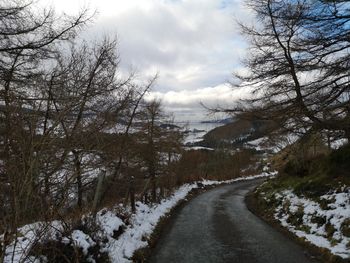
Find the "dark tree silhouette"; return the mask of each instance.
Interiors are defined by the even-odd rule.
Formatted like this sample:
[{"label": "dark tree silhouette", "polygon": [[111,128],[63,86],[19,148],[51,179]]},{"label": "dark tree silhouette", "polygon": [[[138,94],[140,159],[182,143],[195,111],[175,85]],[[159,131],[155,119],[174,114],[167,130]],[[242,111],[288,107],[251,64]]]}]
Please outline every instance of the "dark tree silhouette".
[{"label": "dark tree silhouette", "polygon": [[255,12],[258,23],[254,26],[240,25],[243,33],[250,42],[250,53],[244,64],[249,69],[249,73],[244,75],[240,74],[235,75],[241,82],[241,86],[253,87],[253,98],[242,102],[237,106],[225,111],[232,112],[250,112],[256,118],[274,120],[282,126],[292,131],[309,130],[309,129],[334,131],[342,133],[345,137],[350,138],[350,85],[349,71],[350,67],[350,26],[349,5],[346,1],[296,0],[274,0],[252,1],[248,0],[247,5]]}]

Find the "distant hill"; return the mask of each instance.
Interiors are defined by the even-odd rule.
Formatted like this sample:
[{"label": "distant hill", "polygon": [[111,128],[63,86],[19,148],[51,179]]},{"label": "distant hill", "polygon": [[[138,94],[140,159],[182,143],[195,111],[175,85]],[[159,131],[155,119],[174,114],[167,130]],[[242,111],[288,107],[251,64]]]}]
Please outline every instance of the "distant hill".
[{"label": "distant hill", "polygon": [[239,119],[227,124],[216,128],[208,132],[204,137],[203,145],[213,147],[220,145],[227,144],[234,146],[239,146],[248,141],[263,137],[264,136],[276,128],[276,125],[271,121],[249,120]]},{"label": "distant hill", "polygon": [[202,121],[199,123],[211,123],[226,124],[234,122],[236,120],[232,117],[229,117],[229,118],[214,120],[208,120]]}]

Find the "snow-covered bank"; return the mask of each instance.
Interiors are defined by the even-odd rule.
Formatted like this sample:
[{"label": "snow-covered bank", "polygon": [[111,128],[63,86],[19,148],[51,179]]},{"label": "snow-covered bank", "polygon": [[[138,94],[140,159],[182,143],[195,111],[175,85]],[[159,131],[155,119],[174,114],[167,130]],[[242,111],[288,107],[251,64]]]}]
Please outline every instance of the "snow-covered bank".
[{"label": "snow-covered bank", "polygon": [[108,236],[109,241],[107,246],[103,248],[109,255],[112,262],[131,262],[130,258],[132,257],[134,252],[139,249],[147,246],[147,239],[152,233],[161,217],[168,213],[179,201],[185,198],[192,189],[197,188],[197,184],[187,184],[182,186],[173,193],[173,195],[166,199],[162,200],[160,204],[154,205],[147,205],[140,202],[136,202],[136,213],[131,217],[130,224],[118,239],[114,239],[110,236]]},{"label": "snow-covered bank", "polygon": [[[131,257],[135,251],[148,245],[147,239],[150,237],[160,219],[168,213],[177,205],[179,201],[185,199],[190,191],[203,185],[216,185],[273,176],[275,173],[264,172],[258,175],[224,181],[213,181],[205,180],[190,184],[185,184],[174,191],[172,195],[164,199],[158,204],[151,204],[147,205],[137,201],[135,214],[130,214],[130,209],[119,204],[112,208],[100,210],[97,214],[92,225],[91,222],[93,218],[91,215],[87,215],[82,218],[82,222],[85,222],[85,227],[77,229],[72,228],[67,232],[67,222],[56,221],[49,223],[36,223],[25,226],[19,229],[19,237],[6,248],[5,262],[49,262],[44,255],[40,257],[40,261],[34,257],[29,255],[34,244],[42,243],[45,247],[45,242],[52,240],[63,243],[76,249],[80,249],[81,253],[91,262],[95,262],[94,257],[89,253],[92,249],[97,247],[101,253],[107,254],[111,262],[131,262]],[[4,235],[0,236],[1,243],[3,243]],[[93,226],[90,230],[87,226]],[[36,254],[36,258],[40,256]]]},{"label": "snow-covered bank", "polygon": [[273,171],[275,172],[264,172],[260,174],[251,176],[242,177],[229,180],[220,181],[212,180],[205,180],[199,182],[206,186],[213,185],[228,184],[240,181],[250,180],[262,178],[273,177],[277,175],[277,172]]},{"label": "snow-covered bank", "polygon": [[321,196],[314,200],[302,196],[298,196],[290,190],[286,190],[275,193],[272,197],[263,197],[268,202],[278,204],[274,209],[275,213],[274,216],[282,225],[297,236],[306,240],[315,246],[328,249],[333,254],[345,258],[350,258],[350,188],[345,186],[337,190]]}]

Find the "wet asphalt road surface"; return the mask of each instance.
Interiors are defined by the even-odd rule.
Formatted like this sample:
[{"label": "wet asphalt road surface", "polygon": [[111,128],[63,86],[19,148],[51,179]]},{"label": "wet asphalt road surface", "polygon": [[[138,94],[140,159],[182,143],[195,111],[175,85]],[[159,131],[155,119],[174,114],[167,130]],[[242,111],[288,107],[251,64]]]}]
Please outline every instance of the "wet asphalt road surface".
[{"label": "wet asphalt road surface", "polygon": [[304,249],[254,215],[247,209],[244,198],[247,193],[263,181],[261,180],[239,182],[216,188],[202,194],[193,199],[177,213],[169,227],[165,230],[153,252],[150,262],[167,263],[173,262],[180,263],[201,263],[205,262],[250,263],[256,262],[273,263],[303,263],[316,262],[308,258]]}]

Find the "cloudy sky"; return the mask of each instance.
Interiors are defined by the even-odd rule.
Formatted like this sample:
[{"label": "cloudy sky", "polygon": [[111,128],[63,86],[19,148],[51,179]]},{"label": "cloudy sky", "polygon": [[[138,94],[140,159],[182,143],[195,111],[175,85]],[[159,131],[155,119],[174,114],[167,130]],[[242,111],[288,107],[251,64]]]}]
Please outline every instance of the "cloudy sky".
[{"label": "cloudy sky", "polygon": [[118,37],[122,71],[133,69],[138,71],[140,76],[149,76],[159,73],[159,78],[151,96],[162,99],[166,109],[191,114],[201,112],[200,102],[210,105],[228,105],[234,100],[241,96],[242,91],[233,90],[224,83],[232,79],[232,71],[241,70],[240,59],[244,57],[247,46],[238,32],[235,20],[246,21],[252,21],[252,15],[243,4],[243,0],[40,0],[44,5],[53,6],[58,12],[75,13],[83,7],[87,7],[98,12],[93,25],[89,28],[88,37],[99,38],[106,34]]}]

